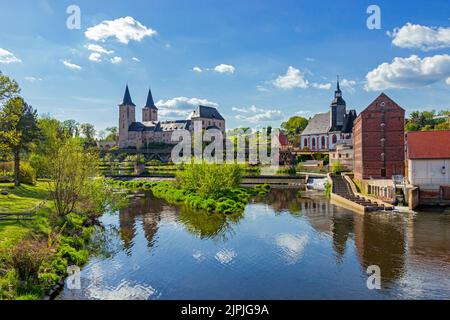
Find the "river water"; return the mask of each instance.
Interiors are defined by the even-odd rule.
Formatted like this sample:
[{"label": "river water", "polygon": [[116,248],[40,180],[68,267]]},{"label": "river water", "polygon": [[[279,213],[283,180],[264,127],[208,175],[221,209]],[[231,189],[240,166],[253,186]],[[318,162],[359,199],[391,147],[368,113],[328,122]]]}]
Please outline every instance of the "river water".
[{"label": "river water", "polygon": [[[230,216],[207,213],[169,204],[148,194],[145,198],[137,198],[119,212],[105,215],[102,219],[104,230],[98,230],[96,241],[103,249],[81,270],[81,289],[70,289],[66,286],[58,298],[63,299],[409,299],[450,299],[450,210],[430,209],[413,214],[377,213],[362,216],[332,205],[320,194],[303,192],[303,197],[298,197],[298,190],[274,189],[266,198],[256,200],[247,206],[243,214]],[[381,289],[367,289],[367,266],[378,265],[381,272]]]}]

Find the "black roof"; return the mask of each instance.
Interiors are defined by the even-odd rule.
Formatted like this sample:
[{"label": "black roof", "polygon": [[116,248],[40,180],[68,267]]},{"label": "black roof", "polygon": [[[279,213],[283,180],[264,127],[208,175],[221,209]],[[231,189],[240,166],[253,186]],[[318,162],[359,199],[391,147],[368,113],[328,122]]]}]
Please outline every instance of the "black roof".
[{"label": "black roof", "polygon": [[147,104],[143,107],[147,108],[158,109],[155,104],[153,99],[151,89],[149,89],[148,95],[146,103]]},{"label": "black roof", "polygon": [[352,133],[353,126],[354,122],[357,117],[357,115],[356,110],[349,110],[349,112],[345,115],[344,122],[344,123],[341,130],[342,133]]},{"label": "black roof", "polygon": [[193,111],[192,115],[189,117],[194,118],[207,118],[212,119],[225,120],[215,107],[202,106],[200,105],[197,109]]},{"label": "black roof", "polygon": [[339,78],[338,77],[337,83],[337,87],[335,92],[335,96],[331,104],[331,106],[346,106],[346,102],[345,101],[342,97],[342,91],[341,91],[339,82]]},{"label": "black roof", "polygon": [[127,84],[124,96],[123,101],[120,105],[121,106],[136,106],[132,101],[128,86]]}]

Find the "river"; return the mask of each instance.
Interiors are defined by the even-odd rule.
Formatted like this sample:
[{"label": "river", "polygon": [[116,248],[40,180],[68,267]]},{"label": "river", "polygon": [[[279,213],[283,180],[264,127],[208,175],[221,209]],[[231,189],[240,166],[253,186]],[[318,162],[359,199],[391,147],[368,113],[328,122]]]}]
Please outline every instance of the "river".
[{"label": "river", "polygon": [[[64,288],[57,299],[444,299],[450,299],[450,210],[428,209],[415,214],[375,213],[362,216],[332,205],[323,195],[303,191],[301,198],[296,189],[274,189],[268,196],[248,204],[243,214],[228,216],[207,213],[169,204],[148,194],[143,198],[137,198],[119,212],[103,215],[102,222],[104,229],[97,232],[96,240],[103,248],[81,271],[81,289]],[[381,289],[367,289],[367,266],[378,265],[381,272]]]}]

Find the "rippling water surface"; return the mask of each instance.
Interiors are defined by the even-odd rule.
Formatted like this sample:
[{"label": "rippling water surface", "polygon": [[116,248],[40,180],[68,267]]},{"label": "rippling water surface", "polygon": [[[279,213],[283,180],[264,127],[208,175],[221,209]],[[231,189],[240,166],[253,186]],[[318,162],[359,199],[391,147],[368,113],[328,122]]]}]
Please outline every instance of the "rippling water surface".
[{"label": "rippling water surface", "polygon": [[[413,298],[450,299],[450,211],[442,209],[423,211],[413,215],[380,213],[362,216],[331,205],[323,196],[305,193],[306,198],[299,198],[296,190],[280,190],[273,190],[267,198],[258,200],[247,206],[243,214],[230,216],[206,213],[168,204],[148,194],[145,198],[137,198],[126,208],[117,213],[106,214],[102,219],[104,230],[98,232],[96,238],[103,250],[81,270],[81,290],[64,289],[59,298],[64,299],[359,299],[400,299]],[[371,265],[379,265],[383,282],[381,290],[368,290],[366,283],[367,279],[366,268]]]}]

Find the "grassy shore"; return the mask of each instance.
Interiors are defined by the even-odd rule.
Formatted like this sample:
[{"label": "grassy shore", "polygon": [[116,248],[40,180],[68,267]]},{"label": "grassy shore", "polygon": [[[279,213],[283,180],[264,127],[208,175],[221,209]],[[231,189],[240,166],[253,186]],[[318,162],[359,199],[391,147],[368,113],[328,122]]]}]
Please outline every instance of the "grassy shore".
[{"label": "grassy shore", "polygon": [[67,276],[67,267],[71,265],[81,266],[88,261],[90,253],[90,242],[94,227],[88,223],[87,217],[76,214],[70,214],[62,219],[55,217],[54,203],[50,199],[49,184],[45,181],[39,181],[35,186],[23,185],[14,188],[12,184],[0,184],[0,193],[8,193],[0,195],[0,213],[12,213],[29,212],[38,205],[42,204],[33,219],[29,221],[0,221],[0,299],[41,299],[47,294],[51,293],[55,287]]}]

